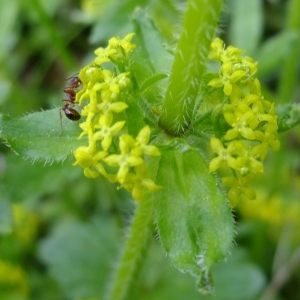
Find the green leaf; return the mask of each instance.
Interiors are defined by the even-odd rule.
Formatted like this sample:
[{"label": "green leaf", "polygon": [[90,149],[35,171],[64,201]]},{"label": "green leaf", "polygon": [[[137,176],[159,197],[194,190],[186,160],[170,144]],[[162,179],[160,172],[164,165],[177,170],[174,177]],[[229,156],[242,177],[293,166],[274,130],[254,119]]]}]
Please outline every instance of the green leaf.
[{"label": "green leaf", "polygon": [[20,118],[14,119],[5,115],[0,115],[0,137],[4,139],[6,142],[16,153],[33,160],[42,160],[47,162],[64,160],[69,155],[78,147],[85,144],[84,140],[78,140],[80,129],[77,122],[73,122],[69,120],[62,114],[63,131],[61,131],[60,115],[59,108],[30,114]]},{"label": "green leaf", "polygon": [[215,267],[214,273],[216,285],[216,296],[215,300],[247,300],[258,299],[258,293],[261,292],[265,284],[265,278],[262,272],[259,267],[249,262],[245,261],[240,261],[236,262],[231,262],[227,264],[225,263],[219,265]]},{"label": "green leaf", "polygon": [[144,116],[143,115],[143,111],[141,108],[141,100],[137,101],[137,98],[133,97],[132,97],[128,95],[127,100],[128,107],[125,112],[127,119],[126,123],[127,125],[128,133],[133,136],[136,137],[138,134],[141,128],[145,126]]},{"label": "green leaf", "polygon": [[144,93],[145,90],[149,88],[156,83],[161,80],[167,77],[167,74],[163,74],[159,73],[160,74],[155,74],[152,76],[148,78],[141,84],[140,91],[142,93]]},{"label": "green leaf", "polygon": [[143,118],[143,122],[148,124],[152,127],[157,127],[158,120],[158,116],[153,113],[152,108],[161,106],[163,101],[163,96],[166,89],[167,81],[173,56],[163,47],[164,40],[152,21],[145,15],[145,12],[140,10],[135,13],[133,19],[135,36],[133,41],[137,46],[129,58],[131,58],[130,71],[134,74],[134,78],[137,89],[133,99],[128,98],[129,106],[125,112],[128,117],[128,127],[130,131],[134,133],[139,131],[133,129],[139,126],[141,117]]},{"label": "green leaf", "polygon": [[287,105],[283,105],[276,107],[276,113],[278,117],[278,130],[279,132],[283,132],[292,128],[299,124],[300,124],[300,105],[294,104],[285,104]]},{"label": "green leaf", "polygon": [[130,68],[135,75],[140,92],[150,103],[155,104],[163,101],[162,97],[165,93],[167,82],[167,76],[170,72],[171,65],[173,57],[163,46],[164,40],[160,33],[152,21],[147,17],[143,11],[139,11],[135,13],[133,20],[135,36],[134,37],[134,42],[137,46],[133,53],[131,54],[132,62]]},{"label": "green leaf", "polygon": [[119,237],[117,228],[114,222],[98,218],[98,220],[87,223],[83,223],[76,221],[65,221],[60,224],[50,236],[42,242],[39,248],[39,255],[45,264],[48,266],[50,274],[54,280],[59,283],[68,299],[77,299],[83,297],[93,297],[103,294],[107,280],[109,279],[109,275],[113,261],[113,259],[117,252],[117,242]]},{"label": "green leaf", "polygon": [[163,189],[155,194],[155,218],[157,225],[160,239],[173,265],[183,272],[188,272],[197,277],[198,287],[204,293],[213,293],[213,284],[211,276],[211,268],[213,264],[225,258],[231,246],[234,232],[233,220],[230,209],[225,196],[222,193],[217,184],[215,177],[209,173],[207,164],[197,151],[191,148],[181,140],[176,139],[167,147],[161,150],[161,156],[158,169],[157,178],[157,184],[161,185]]},{"label": "green leaf", "polygon": [[[272,73],[275,70],[280,68],[285,60],[290,54],[298,38],[298,32],[289,30],[291,31],[284,31],[280,33],[275,36],[268,39],[262,46],[258,54],[257,60],[259,64],[258,72],[257,77],[265,76]],[[276,51],[273,50],[276,49]]]}]

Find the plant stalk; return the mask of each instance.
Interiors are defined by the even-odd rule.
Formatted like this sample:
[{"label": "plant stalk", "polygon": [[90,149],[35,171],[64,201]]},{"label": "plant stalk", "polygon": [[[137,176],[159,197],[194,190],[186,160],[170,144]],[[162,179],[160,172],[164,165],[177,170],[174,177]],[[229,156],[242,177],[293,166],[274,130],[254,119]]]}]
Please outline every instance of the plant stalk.
[{"label": "plant stalk", "polygon": [[125,247],[114,278],[110,288],[109,293],[106,298],[106,300],[124,300],[130,287],[131,282],[137,268],[139,262],[141,258],[141,254],[149,239],[149,237],[152,232],[152,221],[153,201],[151,197],[148,197],[139,202],[136,208],[135,212]]},{"label": "plant stalk", "polygon": [[195,108],[198,91],[202,77],[206,70],[207,57],[210,47],[211,42],[214,36],[218,23],[219,16],[222,8],[223,0],[188,0],[187,9],[183,21],[181,34],[177,45],[168,87],[166,92],[163,110],[160,121],[160,125],[166,132],[172,136],[180,136],[184,134],[185,130],[189,128]]}]

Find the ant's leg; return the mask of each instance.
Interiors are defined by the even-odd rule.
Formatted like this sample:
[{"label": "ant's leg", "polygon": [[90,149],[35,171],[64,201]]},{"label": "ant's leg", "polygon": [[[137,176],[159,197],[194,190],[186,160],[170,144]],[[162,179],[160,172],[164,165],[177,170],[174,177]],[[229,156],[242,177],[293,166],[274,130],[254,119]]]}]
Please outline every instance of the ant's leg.
[{"label": "ant's leg", "polygon": [[76,72],[76,73],[67,78],[66,79],[66,80],[70,80],[72,78],[76,77],[79,73],[80,72]]}]

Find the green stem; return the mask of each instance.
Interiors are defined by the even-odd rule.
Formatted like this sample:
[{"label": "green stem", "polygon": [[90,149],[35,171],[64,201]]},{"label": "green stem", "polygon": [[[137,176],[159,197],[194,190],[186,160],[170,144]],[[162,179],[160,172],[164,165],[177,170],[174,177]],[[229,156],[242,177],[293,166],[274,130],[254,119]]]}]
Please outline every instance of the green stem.
[{"label": "green stem", "polygon": [[222,6],[223,0],[189,0],[187,6],[187,10],[184,17],[182,31],[177,46],[168,87],[165,98],[164,107],[164,111],[160,120],[160,125],[165,131],[174,136],[181,136],[190,125],[196,102],[197,95],[201,80],[206,69],[207,55],[209,51],[210,45],[215,33]]},{"label": "green stem", "polygon": [[142,200],[137,206],[128,236],[127,242],[116,272],[115,277],[112,283],[110,291],[106,299],[109,300],[121,300],[125,299],[127,293],[136,270],[138,263],[141,258],[141,254],[152,231],[152,220],[153,200],[149,197]]},{"label": "green stem", "polygon": [[281,103],[287,103],[291,101],[295,91],[295,87],[298,79],[297,73],[298,75],[299,62],[298,64],[299,59],[300,45],[300,20],[299,16],[300,6],[300,0],[291,0],[289,4],[288,15],[287,30],[292,30],[298,33],[298,38],[292,48],[291,52],[288,57],[286,57],[283,67],[283,70],[279,85],[279,98]]}]

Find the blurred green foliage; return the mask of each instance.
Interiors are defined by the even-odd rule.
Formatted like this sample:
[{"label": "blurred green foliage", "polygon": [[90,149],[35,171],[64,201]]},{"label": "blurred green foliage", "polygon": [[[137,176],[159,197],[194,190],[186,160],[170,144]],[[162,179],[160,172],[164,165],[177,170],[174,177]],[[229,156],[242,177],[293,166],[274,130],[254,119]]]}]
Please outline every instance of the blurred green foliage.
[{"label": "blurred green foliage", "polygon": [[[7,300],[47,299],[51,300],[74,299],[100,299],[108,288],[113,268],[124,238],[124,231],[130,220],[135,206],[127,194],[101,179],[89,180],[83,177],[79,169],[72,167],[72,159],[66,159],[63,163],[43,164],[38,162],[26,161],[10,152],[6,145],[0,144],[0,299]],[[0,5],[0,66],[0,97],[1,113],[16,117],[34,111],[56,107],[59,127],[59,110],[67,77],[75,73],[90,60],[94,48],[104,45],[110,36],[122,36],[132,30],[131,16],[136,9],[144,9],[162,33],[171,50],[178,34],[184,1],[156,0],[92,1],[1,0]],[[216,266],[214,273],[216,284],[216,300],[243,300],[300,299],[300,237],[298,232],[300,216],[300,133],[299,126],[281,136],[282,151],[271,154],[264,173],[256,182],[257,189],[261,191],[256,202],[242,201],[236,211],[237,229],[236,244],[228,261]],[[286,103],[299,103],[300,37],[300,19],[297,14],[300,10],[300,0],[267,0],[227,0],[220,23],[220,34],[227,43],[244,49],[259,62],[259,75],[266,98],[275,102],[277,106]],[[171,267],[154,236],[153,242],[133,283],[128,299],[207,299],[196,292],[193,280]]]}]

